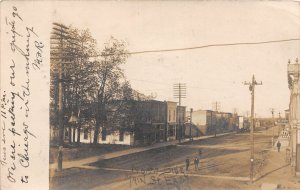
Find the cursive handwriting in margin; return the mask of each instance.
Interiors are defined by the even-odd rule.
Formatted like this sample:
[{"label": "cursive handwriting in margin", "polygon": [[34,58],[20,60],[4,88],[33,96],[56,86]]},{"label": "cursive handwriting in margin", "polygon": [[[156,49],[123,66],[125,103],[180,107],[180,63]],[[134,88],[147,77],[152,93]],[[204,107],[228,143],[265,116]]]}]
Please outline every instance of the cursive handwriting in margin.
[{"label": "cursive handwriting in margin", "polygon": [[34,27],[29,25],[29,20],[26,20],[22,15],[20,10],[15,6],[13,6],[9,14],[5,16],[4,32],[9,40],[7,46],[10,52],[7,63],[3,65],[7,67],[9,75],[7,89],[1,89],[1,154],[0,159],[2,168],[6,168],[6,177],[9,182],[25,184],[30,182],[30,178],[29,174],[31,163],[31,147],[37,137],[33,132],[30,120],[33,116],[30,111],[32,88],[32,77],[33,72],[38,72],[43,64],[43,53],[44,43],[39,40],[39,36],[37,31]]}]

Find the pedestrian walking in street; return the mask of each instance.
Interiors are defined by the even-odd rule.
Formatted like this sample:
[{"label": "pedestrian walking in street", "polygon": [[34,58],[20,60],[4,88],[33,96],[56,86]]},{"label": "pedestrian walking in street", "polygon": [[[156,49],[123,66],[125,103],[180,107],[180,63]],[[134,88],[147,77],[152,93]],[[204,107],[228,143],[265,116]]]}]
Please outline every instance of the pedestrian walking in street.
[{"label": "pedestrian walking in street", "polygon": [[186,160],[186,170],[187,172],[190,164],[190,161],[188,157]]},{"label": "pedestrian walking in street", "polygon": [[196,156],[194,159],[194,162],[195,170],[198,170],[199,168],[199,160]]},{"label": "pedestrian walking in street", "polygon": [[281,144],[279,140],[277,143],[277,147],[279,153],[280,152]]}]

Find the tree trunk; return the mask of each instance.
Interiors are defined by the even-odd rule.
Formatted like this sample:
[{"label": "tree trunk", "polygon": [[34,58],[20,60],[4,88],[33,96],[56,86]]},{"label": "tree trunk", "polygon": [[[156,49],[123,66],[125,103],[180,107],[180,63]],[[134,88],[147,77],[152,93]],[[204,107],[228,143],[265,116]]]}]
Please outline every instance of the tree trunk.
[{"label": "tree trunk", "polygon": [[99,118],[98,120],[97,118],[96,123],[94,134],[93,144],[96,145],[98,142],[99,130],[100,126],[99,125],[99,120],[98,122]]},{"label": "tree trunk", "polygon": [[[96,107],[97,105],[96,110],[96,124],[95,128],[94,139],[93,144],[97,144],[98,142],[99,133],[100,129],[100,126],[103,120],[104,107],[103,104],[104,104],[103,101],[103,93],[98,93],[98,101]],[[105,90],[103,89],[105,88],[101,87],[102,92]]]},{"label": "tree trunk", "polygon": [[96,124],[94,136],[94,142],[92,143],[97,144],[98,142],[100,129],[102,126],[102,130],[104,126],[105,113],[104,109],[104,105],[102,103],[101,105],[99,113],[98,111],[99,115],[98,120],[96,120]]},{"label": "tree trunk", "polygon": [[[105,70],[105,72],[103,74],[103,81],[102,81],[100,86],[99,89],[97,96],[97,100],[96,117],[96,124],[95,128],[94,139],[93,144],[97,144],[98,142],[98,138],[100,129],[100,125],[103,121],[104,119],[103,115],[104,111],[104,93],[106,82],[108,72],[108,68],[106,65]],[[105,58],[106,60],[106,57]]]}]

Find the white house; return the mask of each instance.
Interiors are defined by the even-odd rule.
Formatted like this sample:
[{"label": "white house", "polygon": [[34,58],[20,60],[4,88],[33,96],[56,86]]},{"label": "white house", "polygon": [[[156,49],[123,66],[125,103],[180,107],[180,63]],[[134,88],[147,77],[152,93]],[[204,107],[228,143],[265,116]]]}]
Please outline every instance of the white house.
[{"label": "white house", "polygon": [[134,143],[134,133],[129,132],[125,131],[126,132],[120,132],[122,131],[118,130],[110,133],[111,134],[103,135],[103,134],[99,136],[99,141],[97,141],[101,144],[114,144],[129,145],[133,145]]},{"label": "white house", "polygon": [[[134,134],[130,132],[124,131],[126,132],[120,132],[119,129],[108,134],[102,133],[102,131],[100,131],[98,139],[98,143],[101,144],[112,144],[129,145],[133,145],[134,143]],[[80,142],[83,143],[93,143],[94,135],[94,130],[83,129],[80,134]],[[77,141],[77,130],[75,130],[75,141]],[[72,133],[70,134],[73,134],[73,129],[72,127]],[[72,139],[73,142],[73,137],[71,137]]]}]

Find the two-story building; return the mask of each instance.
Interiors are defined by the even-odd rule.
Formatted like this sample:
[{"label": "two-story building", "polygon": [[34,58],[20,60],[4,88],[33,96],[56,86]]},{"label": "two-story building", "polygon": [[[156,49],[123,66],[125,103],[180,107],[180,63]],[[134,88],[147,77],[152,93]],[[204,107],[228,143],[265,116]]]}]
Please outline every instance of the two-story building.
[{"label": "two-story building", "polygon": [[176,139],[177,125],[177,104],[176,102],[172,102],[168,101],[167,103],[166,101],[167,107],[167,141],[174,140]]},{"label": "two-story building", "polygon": [[166,115],[167,111],[167,106],[166,102],[158,101],[154,100],[150,100],[148,101],[136,101],[135,109],[132,111],[136,114],[133,123],[134,121],[134,133],[135,137],[134,139],[137,145],[138,144],[152,144],[150,143],[165,141],[167,138],[167,127],[166,129],[167,117]]},{"label": "two-story building", "polygon": [[177,140],[181,139],[185,137],[185,133],[186,127],[185,123],[186,113],[186,107],[184,106],[177,106],[176,123],[177,121],[176,128],[176,138]]}]

